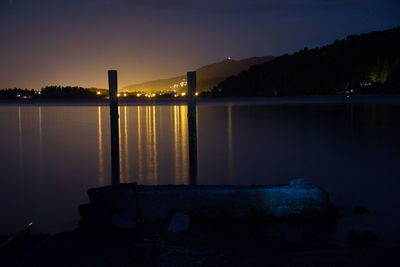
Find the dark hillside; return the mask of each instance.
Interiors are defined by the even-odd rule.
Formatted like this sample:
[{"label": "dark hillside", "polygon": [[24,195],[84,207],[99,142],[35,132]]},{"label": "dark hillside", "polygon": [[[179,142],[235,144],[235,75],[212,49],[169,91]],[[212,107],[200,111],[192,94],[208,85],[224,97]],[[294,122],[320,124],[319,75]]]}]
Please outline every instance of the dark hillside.
[{"label": "dark hillside", "polygon": [[310,50],[306,48],[292,55],[284,55],[264,64],[253,66],[248,70],[227,79],[213,89],[213,94],[219,96],[291,96],[314,95],[359,94],[387,94],[400,93],[400,27],[389,30],[373,32],[366,34],[349,36],[344,40],[336,40],[333,44]]}]

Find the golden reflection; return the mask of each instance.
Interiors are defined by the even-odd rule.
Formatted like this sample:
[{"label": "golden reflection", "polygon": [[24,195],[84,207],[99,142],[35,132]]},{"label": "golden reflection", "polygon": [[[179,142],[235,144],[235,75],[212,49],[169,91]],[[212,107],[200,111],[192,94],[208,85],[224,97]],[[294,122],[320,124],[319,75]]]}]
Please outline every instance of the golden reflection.
[{"label": "golden reflection", "polygon": [[[120,114],[121,114],[120,110],[120,106],[118,106],[118,124],[119,130],[118,128],[119,136],[119,169],[121,174],[122,166],[122,152],[121,135],[121,123]],[[122,183],[124,182],[124,178],[123,176],[122,178],[120,174],[120,181]]]},{"label": "golden reflection", "polygon": [[232,106],[233,105],[229,104],[228,109],[228,174],[230,183],[233,183],[233,157],[232,138]]},{"label": "golden reflection", "polygon": [[137,128],[138,134],[138,182],[139,184],[143,184],[143,168],[142,149],[142,142],[141,127],[142,129],[141,120],[141,106],[138,106],[138,112],[137,110],[138,118],[138,130]]},{"label": "golden reflection", "polygon": [[174,129],[173,127],[174,135],[174,159],[175,167],[174,171],[175,175],[175,184],[188,184],[188,177],[189,179],[188,170],[188,129],[187,110],[187,106],[186,105],[182,106],[173,106],[173,113]]},{"label": "golden reflection", "polygon": [[146,144],[145,148],[146,158],[146,177],[148,181],[149,179],[151,174],[150,170],[151,168],[150,163],[152,162],[151,160],[151,156],[150,149],[148,149],[151,143],[151,138],[150,133],[151,129],[149,127],[150,123],[149,122],[149,116],[150,118],[149,112],[150,107],[146,105],[145,109],[146,113],[145,112],[146,126]]},{"label": "golden reflection", "polygon": [[179,134],[178,132],[179,126],[178,115],[177,117],[178,111],[177,113],[178,106],[174,106],[173,114],[174,130],[174,160],[175,166],[174,170],[175,176],[175,183],[177,184],[181,184],[180,177],[180,173],[179,175],[178,170],[180,170],[180,165],[178,147]]},{"label": "golden reflection", "polygon": [[[140,184],[159,184],[159,173],[160,167],[158,146],[160,145],[160,136],[162,132],[158,128],[161,122],[161,108],[156,106],[138,106],[137,113],[137,125],[138,141],[137,146],[138,154],[137,163],[138,161],[137,182]],[[173,132],[173,148],[174,161],[173,165],[175,184],[188,184],[189,180],[188,141],[188,131],[187,106],[177,106],[170,107],[170,116],[171,129]],[[125,147],[128,143],[127,138],[127,128],[125,131]],[[129,163],[125,162],[125,166]],[[126,160],[129,157],[125,156]],[[126,121],[128,120],[126,114]],[[126,147],[125,152],[128,151]]]},{"label": "golden reflection", "polygon": [[124,128],[125,132],[124,133],[125,137],[124,150],[124,165],[125,181],[128,182],[129,182],[129,165],[128,144],[128,132],[127,113],[127,106],[125,106],[124,109]]},{"label": "golden reflection", "polygon": [[152,123],[153,131],[152,129],[153,134],[152,145],[153,151],[152,149],[153,159],[153,178],[154,184],[158,184],[158,173],[157,150],[157,144],[156,127],[155,110],[155,106],[153,106],[152,112],[153,110],[152,117]]},{"label": "golden reflection", "polygon": [[157,171],[157,163],[156,132],[155,110],[155,106],[146,106],[146,164],[147,182],[151,184],[158,184]]},{"label": "golden reflection", "polygon": [[188,120],[187,113],[188,115],[187,105],[182,105],[181,107],[180,105],[180,110],[181,140],[181,171],[182,183],[184,184],[188,184],[189,182],[189,169],[188,162],[189,164],[188,153]]},{"label": "golden reflection", "polygon": [[102,129],[101,110],[101,106],[98,106],[98,151],[99,149],[98,154],[99,174],[99,184],[100,186],[104,186],[105,184],[104,173],[103,154],[102,135]]}]

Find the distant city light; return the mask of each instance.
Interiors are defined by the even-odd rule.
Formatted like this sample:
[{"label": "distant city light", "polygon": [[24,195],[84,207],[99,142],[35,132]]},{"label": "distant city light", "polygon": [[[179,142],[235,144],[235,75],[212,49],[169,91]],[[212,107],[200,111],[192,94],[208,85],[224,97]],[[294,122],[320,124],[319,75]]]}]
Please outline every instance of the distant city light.
[{"label": "distant city light", "polygon": [[126,97],[127,95],[128,94],[124,93],[123,96]]},{"label": "distant city light", "polygon": [[140,97],[142,95],[139,93],[138,92],[137,97]]},{"label": "distant city light", "polygon": [[187,94],[183,92],[182,94],[181,92],[181,96],[185,96]]},{"label": "distant city light", "polygon": [[198,96],[198,92],[197,93],[196,91],[195,96]]},{"label": "distant city light", "polygon": [[120,97],[120,94],[118,92],[117,97]]},{"label": "distant city light", "polygon": [[98,90],[96,94],[99,95],[102,93],[99,91]]}]

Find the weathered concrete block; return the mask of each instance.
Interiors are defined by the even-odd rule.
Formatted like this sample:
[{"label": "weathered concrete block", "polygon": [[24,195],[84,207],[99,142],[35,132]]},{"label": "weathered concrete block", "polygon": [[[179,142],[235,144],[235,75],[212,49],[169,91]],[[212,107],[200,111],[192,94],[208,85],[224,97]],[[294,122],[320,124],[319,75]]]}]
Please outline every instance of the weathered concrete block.
[{"label": "weathered concrete block", "polygon": [[118,184],[120,185],[115,185],[98,188],[89,189],[87,192],[91,203],[79,206],[79,212],[82,218],[80,223],[81,227],[89,228],[104,227],[111,227],[123,229],[132,229],[136,228],[137,206],[135,189],[136,185],[134,184]]},{"label": "weathered concrete block", "polygon": [[290,186],[302,186],[307,184],[305,180],[306,179],[301,178],[298,178],[291,180],[289,183]]},{"label": "weathered concrete block", "polygon": [[[316,216],[325,215],[332,211],[328,193],[314,185],[308,184],[302,179],[294,179],[288,185],[264,186],[186,186],[182,185],[154,186],[138,186],[134,184],[123,184],[87,190],[93,205],[112,211],[121,214],[115,218],[121,225],[141,221],[162,221],[171,209],[179,210],[182,214],[170,217],[184,225],[188,224],[186,214],[199,214],[211,217],[236,217],[240,218],[251,217],[288,217],[307,215]],[[86,207],[82,207],[82,212],[85,213]]]},{"label": "weathered concrete block", "polygon": [[104,225],[108,227],[115,228],[119,229],[132,230],[136,229],[136,223],[135,219],[124,213],[120,212],[119,212],[112,215],[105,221]]},{"label": "weathered concrete block", "polygon": [[190,216],[184,213],[178,211],[174,209],[173,209],[168,212],[168,213],[165,219],[164,228],[165,226],[165,231],[177,233],[178,232],[184,232],[188,230],[190,225],[190,220],[191,222]]},{"label": "weathered concrete block", "polygon": [[98,188],[89,189],[87,192],[91,203],[92,203],[99,207],[109,207],[109,209],[113,209],[124,213],[126,217],[130,217],[135,218],[137,211],[136,185],[137,184],[117,184],[119,185],[114,185]]},{"label": "weathered concrete block", "polygon": [[280,217],[288,215],[295,215],[308,214],[312,215],[323,214],[329,212],[331,206],[328,194],[317,186],[301,182],[297,180],[290,185],[270,186],[137,186],[136,192],[137,196],[138,210],[141,216],[145,220],[158,220],[164,218],[170,209],[174,208],[185,213],[189,213],[199,210],[203,210],[210,214],[218,215],[226,215],[234,217],[257,216],[273,216]]}]

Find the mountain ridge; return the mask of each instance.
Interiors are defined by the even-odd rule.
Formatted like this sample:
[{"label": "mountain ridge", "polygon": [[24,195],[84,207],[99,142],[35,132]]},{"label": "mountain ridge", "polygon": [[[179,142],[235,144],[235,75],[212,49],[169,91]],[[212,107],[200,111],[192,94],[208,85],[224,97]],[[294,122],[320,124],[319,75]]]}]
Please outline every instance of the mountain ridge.
[{"label": "mountain ridge", "polygon": [[[209,64],[196,69],[197,79],[197,91],[201,92],[210,91],[215,85],[229,77],[237,74],[244,70],[246,70],[254,65],[265,63],[276,58],[272,56],[264,56],[262,57],[252,57],[239,60],[235,60],[227,58],[219,62]],[[152,80],[140,83],[129,85],[121,88],[121,91],[161,91],[184,90],[187,88],[186,79],[186,75],[183,75],[174,77],[162,79]]]}]

